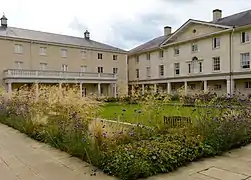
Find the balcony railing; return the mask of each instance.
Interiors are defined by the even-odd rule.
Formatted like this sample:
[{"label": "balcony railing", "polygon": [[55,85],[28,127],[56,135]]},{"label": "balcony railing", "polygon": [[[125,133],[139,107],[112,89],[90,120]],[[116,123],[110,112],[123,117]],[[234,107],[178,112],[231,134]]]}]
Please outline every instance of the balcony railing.
[{"label": "balcony railing", "polygon": [[93,79],[116,80],[116,74],[108,73],[102,73],[82,72],[68,72],[58,71],[38,70],[33,70],[13,69],[7,69],[9,70],[4,70],[4,77],[5,79],[12,78],[29,78],[40,79],[44,78],[61,79],[80,79],[78,80],[85,79]]}]

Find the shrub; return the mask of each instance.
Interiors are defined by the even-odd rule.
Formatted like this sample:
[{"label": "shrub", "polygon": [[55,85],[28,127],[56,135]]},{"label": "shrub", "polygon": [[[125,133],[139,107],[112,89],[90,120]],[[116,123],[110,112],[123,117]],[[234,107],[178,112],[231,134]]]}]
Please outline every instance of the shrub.
[{"label": "shrub", "polygon": [[131,180],[139,178],[143,178],[154,175],[158,173],[170,172],[174,170],[179,167],[199,158],[204,156],[203,151],[201,144],[202,140],[200,136],[189,135],[187,130],[175,132],[150,138],[149,140],[136,141],[129,144],[120,145],[116,150],[109,151],[103,154],[102,160],[101,169],[106,173],[117,176],[122,179],[127,180]]},{"label": "shrub", "polygon": [[[251,115],[249,105],[250,101],[243,96],[225,97],[218,98],[213,94],[199,94],[188,96],[177,95],[185,105],[191,104],[199,106],[194,106],[192,112],[196,111],[197,116],[191,116],[192,122],[191,126],[183,128],[165,128],[160,121],[165,103],[170,101],[174,97],[164,94],[159,94],[150,92],[138,93],[128,96],[117,98],[79,98],[79,89],[74,87],[70,88],[45,87],[41,86],[39,92],[39,96],[36,96],[34,87],[30,88],[24,87],[19,91],[14,92],[11,97],[0,90],[0,121],[28,135],[33,138],[46,143],[67,152],[72,155],[80,158],[98,167],[108,174],[117,176],[125,180],[130,179],[130,180],[147,177],[160,173],[171,172],[177,168],[202,157],[214,156],[226,150],[243,145],[251,142]],[[104,102],[115,102],[138,103],[142,108],[142,110],[136,110],[137,114],[148,112],[151,127],[145,127],[139,124],[135,125],[126,125],[97,119],[99,113],[100,105]]]}]

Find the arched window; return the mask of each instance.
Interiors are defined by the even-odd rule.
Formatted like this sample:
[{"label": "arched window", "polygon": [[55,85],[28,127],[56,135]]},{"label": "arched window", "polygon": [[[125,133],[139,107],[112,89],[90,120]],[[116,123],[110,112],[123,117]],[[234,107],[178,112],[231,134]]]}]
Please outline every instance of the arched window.
[{"label": "arched window", "polygon": [[195,55],[192,59],[192,61],[198,61],[198,59]]},{"label": "arched window", "polygon": [[191,64],[190,62],[188,65],[189,71],[188,69],[189,73],[197,73],[202,72],[202,62],[199,62],[198,58],[195,56],[192,58]]}]

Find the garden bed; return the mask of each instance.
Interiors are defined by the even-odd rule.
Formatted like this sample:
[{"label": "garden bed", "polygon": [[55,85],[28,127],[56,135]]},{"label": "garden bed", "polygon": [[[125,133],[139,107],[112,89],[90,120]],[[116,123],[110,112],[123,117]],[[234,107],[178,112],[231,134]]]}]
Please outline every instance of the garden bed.
[{"label": "garden bed", "polygon": [[[236,103],[223,100],[222,102],[208,101],[209,108],[181,107],[174,109],[170,106],[166,109],[164,100],[160,100],[155,96],[126,108],[112,104],[103,106],[94,100],[85,98],[80,99],[78,90],[70,89],[66,90],[53,87],[41,89],[39,99],[34,99],[35,91],[23,89],[18,93],[13,93],[12,99],[6,99],[4,93],[0,93],[0,122],[8,125],[22,132],[35,139],[48,144],[90,163],[99,168],[109,175],[113,175],[125,180],[131,180],[148,177],[160,173],[165,173],[173,171],[179,167],[201,158],[216,155],[233,148],[241,146],[251,142],[251,131],[250,110],[245,105],[238,102],[238,98],[231,100]],[[183,114],[193,119],[191,125],[174,128],[164,125],[163,118],[164,115],[179,115]],[[105,116],[110,114],[114,115],[114,111],[120,113],[124,113],[124,116],[136,123],[132,125],[123,122],[124,118],[114,121],[108,121],[99,119],[99,115]],[[148,124],[151,128],[146,127],[148,120],[154,121]],[[132,112],[138,115],[133,117]],[[237,103],[239,108],[235,107]],[[51,112],[55,112],[52,116]],[[108,108],[107,113],[105,108]]]}]

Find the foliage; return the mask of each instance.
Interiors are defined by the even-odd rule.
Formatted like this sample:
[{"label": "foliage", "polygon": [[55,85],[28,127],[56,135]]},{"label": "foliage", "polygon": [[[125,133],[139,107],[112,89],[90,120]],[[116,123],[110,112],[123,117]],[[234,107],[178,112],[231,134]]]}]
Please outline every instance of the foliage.
[{"label": "foliage", "polygon": [[[0,121],[24,133],[33,138],[51,145],[66,152],[82,159],[98,167],[108,174],[117,176],[122,179],[129,180],[151,176],[160,173],[171,172],[179,167],[203,157],[213,156],[221,153],[229,149],[241,146],[251,142],[251,125],[250,100],[241,95],[237,95],[230,97],[218,97],[214,94],[197,94],[186,96],[180,92],[176,95],[171,96],[163,93],[153,93],[152,90],[138,91],[129,96],[114,98],[79,98],[79,90],[75,87],[59,88],[55,86],[49,87],[41,86],[37,95],[34,87],[23,87],[18,91],[14,91],[11,96],[0,89]],[[100,119],[99,118],[103,103],[112,102],[115,104],[125,103],[133,109],[136,124],[126,124],[121,122],[126,120],[129,108],[120,109],[118,113],[113,111],[117,110],[112,106],[112,111],[118,115],[117,121],[111,121]],[[173,129],[163,125],[163,114],[173,112],[175,107],[176,112],[181,113],[187,109],[186,115],[189,115],[192,120],[192,125],[186,127]],[[166,104],[177,98],[185,105],[193,104],[192,108],[179,106],[170,108],[166,108]]]},{"label": "foliage", "polygon": [[181,130],[183,131],[171,132],[169,134],[159,135],[151,138],[147,140],[136,141],[132,143],[119,146],[116,150],[109,151],[105,153],[102,159],[102,168],[104,172],[110,174],[115,175],[122,179],[131,180],[139,178],[143,178],[154,175],[158,173],[169,172],[173,171],[177,168],[199,158],[204,156],[203,148],[201,142],[201,137],[193,134],[189,134],[187,130]]}]

